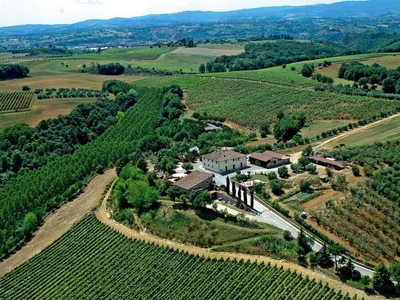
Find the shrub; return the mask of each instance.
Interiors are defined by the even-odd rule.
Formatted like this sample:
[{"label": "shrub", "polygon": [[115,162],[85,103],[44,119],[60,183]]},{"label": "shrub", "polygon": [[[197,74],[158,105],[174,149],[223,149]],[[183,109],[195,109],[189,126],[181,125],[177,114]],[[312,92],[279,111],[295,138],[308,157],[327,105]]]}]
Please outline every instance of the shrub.
[{"label": "shrub", "polygon": [[360,176],[360,168],[358,166],[354,165],[353,167],[352,165],[352,171],[354,176]]},{"label": "shrub", "polygon": [[278,195],[280,195],[284,193],[282,189],[283,189],[283,185],[282,181],[278,179],[275,179],[270,181],[271,186],[271,190],[273,194]]},{"label": "shrub", "polygon": [[275,172],[272,172],[267,174],[268,178],[270,181],[278,178],[277,177],[277,176]]},{"label": "shrub", "polygon": [[285,230],[283,234],[284,239],[288,241],[292,240],[293,238],[290,231],[286,230]]},{"label": "shrub", "polygon": [[30,87],[26,85],[22,86],[22,91],[30,91]]},{"label": "shrub", "polygon": [[287,178],[289,176],[289,172],[287,167],[286,166],[282,166],[278,168],[278,173],[281,178]]},{"label": "shrub", "polygon": [[363,168],[363,169],[365,176],[371,177],[373,175],[374,171],[375,171],[373,167],[369,165],[365,165]]}]

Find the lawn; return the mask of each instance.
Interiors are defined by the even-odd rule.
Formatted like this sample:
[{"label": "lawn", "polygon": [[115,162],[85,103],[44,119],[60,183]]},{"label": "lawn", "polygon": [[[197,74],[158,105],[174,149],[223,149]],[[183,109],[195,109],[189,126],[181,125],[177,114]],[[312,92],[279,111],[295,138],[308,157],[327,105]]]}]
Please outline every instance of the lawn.
[{"label": "lawn", "polygon": [[266,175],[252,175],[251,178],[251,180],[259,180],[263,182],[269,182],[268,176]]}]

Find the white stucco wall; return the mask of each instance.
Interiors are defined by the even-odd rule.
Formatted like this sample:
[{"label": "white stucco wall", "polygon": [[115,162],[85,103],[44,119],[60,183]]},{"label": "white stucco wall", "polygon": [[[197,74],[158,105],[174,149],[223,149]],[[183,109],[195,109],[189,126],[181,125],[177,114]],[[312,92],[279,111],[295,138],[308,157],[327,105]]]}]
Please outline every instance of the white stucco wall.
[{"label": "white stucco wall", "polygon": [[247,161],[245,155],[244,157],[233,159],[228,159],[230,160],[216,162],[205,158],[202,159],[203,167],[207,170],[218,173],[230,172],[234,171],[239,170],[247,166]]}]

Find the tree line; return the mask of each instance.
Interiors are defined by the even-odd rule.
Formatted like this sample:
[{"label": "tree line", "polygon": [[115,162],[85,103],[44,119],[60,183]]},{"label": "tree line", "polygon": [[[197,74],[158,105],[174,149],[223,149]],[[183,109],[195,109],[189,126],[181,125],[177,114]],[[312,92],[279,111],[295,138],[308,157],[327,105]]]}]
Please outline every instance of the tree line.
[{"label": "tree line", "polygon": [[361,63],[355,60],[354,62],[342,64],[338,72],[338,77],[341,78],[353,81],[355,82],[353,87],[359,87],[366,90],[370,89],[375,90],[377,87],[377,85],[382,85],[382,89],[384,93],[393,93],[400,94],[400,66],[394,70],[390,70],[376,63],[370,66]]},{"label": "tree line", "polygon": [[228,69],[232,71],[249,70],[253,70],[271,67],[295,62],[304,61],[343,55],[346,50],[344,47],[328,42],[302,42],[294,41],[280,40],[275,42],[259,43],[250,43],[245,46],[245,52],[238,55],[230,56],[223,55],[214,59],[206,64],[201,64],[199,68],[199,73],[212,72],[224,72]]},{"label": "tree line", "polygon": [[0,80],[19,78],[27,77],[30,71],[31,70],[27,67],[22,65],[16,64],[0,64]]}]

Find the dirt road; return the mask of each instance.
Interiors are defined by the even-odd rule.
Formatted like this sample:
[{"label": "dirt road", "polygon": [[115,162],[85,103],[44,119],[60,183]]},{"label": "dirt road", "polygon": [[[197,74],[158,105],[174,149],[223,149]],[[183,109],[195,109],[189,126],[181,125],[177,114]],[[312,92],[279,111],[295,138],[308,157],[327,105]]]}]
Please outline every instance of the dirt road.
[{"label": "dirt road", "polygon": [[5,260],[0,263],[0,277],[4,275],[23,263],[41,251],[70,229],[72,225],[84,215],[97,207],[100,198],[106,184],[113,178],[117,177],[115,170],[107,170],[104,174],[98,175],[90,182],[82,194],[78,196],[75,200],[64,205],[54,213],[46,217],[43,224],[34,234],[33,238],[20,250]]}]

